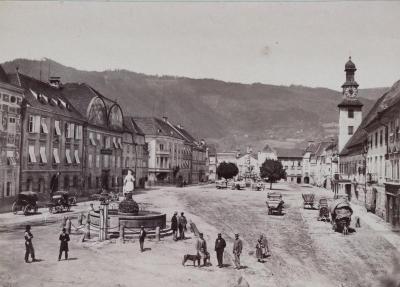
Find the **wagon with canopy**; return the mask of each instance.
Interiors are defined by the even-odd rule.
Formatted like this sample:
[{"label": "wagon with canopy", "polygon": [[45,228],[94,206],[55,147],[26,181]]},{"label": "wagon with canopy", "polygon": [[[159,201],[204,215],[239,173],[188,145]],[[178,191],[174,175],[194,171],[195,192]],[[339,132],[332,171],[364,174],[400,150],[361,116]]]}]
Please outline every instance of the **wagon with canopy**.
[{"label": "wagon with canopy", "polygon": [[351,217],[353,213],[353,211],[350,204],[346,198],[339,198],[332,203],[330,207],[330,213],[332,221],[332,227],[335,231],[342,232],[344,227],[344,226],[349,227],[351,221]]},{"label": "wagon with canopy", "polygon": [[278,192],[272,192],[268,193],[266,202],[268,210],[268,214],[270,215],[276,213],[280,215],[282,215],[283,206],[284,202],[282,199],[282,194]]}]

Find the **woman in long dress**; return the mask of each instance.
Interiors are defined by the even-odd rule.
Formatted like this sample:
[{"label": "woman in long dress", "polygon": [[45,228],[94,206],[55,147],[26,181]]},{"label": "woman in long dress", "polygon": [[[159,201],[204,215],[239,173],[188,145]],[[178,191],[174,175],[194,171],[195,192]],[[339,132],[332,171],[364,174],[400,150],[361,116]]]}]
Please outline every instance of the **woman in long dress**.
[{"label": "woman in long dress", "polygon": [[256,246],[256,257],[258,261],[262,263],[263,261],[263,245],[261,239],[259,239]]},{"label": "woman in long dress", "polygon": [[134,191],[134,187],[135,179],[133,175],[131,170],[128,170],[127,174],[124,179],[124,183],[123,192],[124,196],[128,193],[132,193]]}]

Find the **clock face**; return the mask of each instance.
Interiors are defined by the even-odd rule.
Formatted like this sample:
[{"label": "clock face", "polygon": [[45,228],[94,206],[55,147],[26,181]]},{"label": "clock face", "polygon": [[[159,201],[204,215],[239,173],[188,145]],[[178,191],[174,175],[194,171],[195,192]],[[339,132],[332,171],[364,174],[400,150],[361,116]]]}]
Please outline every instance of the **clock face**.
[{"label": "clock face", "polygon": [[346,87],[344,91],[344,95],[348,97],[351,97],[352,98],[357,96],[358,91],[356,87]]}]

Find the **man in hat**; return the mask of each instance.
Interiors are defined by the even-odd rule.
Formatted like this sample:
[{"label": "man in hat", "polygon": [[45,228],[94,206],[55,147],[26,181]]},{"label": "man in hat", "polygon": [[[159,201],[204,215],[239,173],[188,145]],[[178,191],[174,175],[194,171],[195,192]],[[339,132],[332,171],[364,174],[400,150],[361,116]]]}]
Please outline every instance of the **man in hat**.
[{"label": "man in hat", "polygon": [[59,261],[61,260],[62,252],[65,252],[65,260],[68,260],[68,251],[69,251],[68,247],[68,243],[70,240],[69,234],[66,232],[66,228],[64,228],[63,227],[62,232],[59,237],[60,243],[59,255],[58,260]]},{"label": "man in hat", "polygon": [[37,261],[35,258],[34,248],[33,247],[32,240],[33,236],[30,230],[31,230],[31,226],[30,225],[26,225],[26,230],[24,235],[25,239],[25,245],[26,249],[25,256],[25,262],[28,263],[29,263],[28,259],[30,254],[33,263],[34,262]]},{"label": "man in hat", "polygon": [[144,250],[144,241],[147,234],[145,230],[144,231],[144,227],[142,224],[141,229],[139,235],[139,237],[140,249],[142,253]]},{"label": "man in hat", "polygon": [[205,267],[206,266],[207,260],[207,245],[205,240],[203,237],[203,233],[199,233],[199,238],[196,243],[196,247],[197,253],[200,257],[200,259],[203,259],[203,263]]},{"label": "man in hat", "polygon": [[185,231],[187,223],[187,220],[185,216],[184,217],[184,212],[181,212],[181,214],[178,219],[179,238],[182,240],[186,239],[185,238]]},{"label": "man in hat", "polygon": [[215,249],[217,257],[218,265],[219,268],[223,267],[223,258],[224,248],[226,247],[226,243],[224,239],[222,237],[221,233],[218,233],[218,236],[215,242]]},{"label": "man in hat", "polygon": [[241,239],[239,239],[239,234],[235,234],[235,239],[233,247],[234,261],[235,265],[235,269],[240,269],[240,256],[242,252],[243,245]]},{"label": "man in hat", "polygon": [[174,212],[174,214],[172,218],[171,219],[171,229],[173,233],[173,240],[177,241],[177,237],[178,221],[177,216],[178,212]]}]

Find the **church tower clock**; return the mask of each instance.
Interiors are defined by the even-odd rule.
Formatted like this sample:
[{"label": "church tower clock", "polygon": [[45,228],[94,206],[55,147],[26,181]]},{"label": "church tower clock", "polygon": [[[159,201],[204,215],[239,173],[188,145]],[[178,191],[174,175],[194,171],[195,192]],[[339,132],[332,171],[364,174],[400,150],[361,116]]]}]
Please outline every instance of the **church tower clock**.
[{"label": "church tower clock", "polygon": [[339,129],[338,148],[340,153],[344,147],[349,140],[355,132],[361,123],[362,119],[362,108],[363,104],[359,101],[358,96],[358,84],[355,80],[355,71],[357,70],[355,64],[351,60],[350,56],[348,62],[345,64],[346,80],[342,87],[343,98],[338,106],[339,110]]}]

